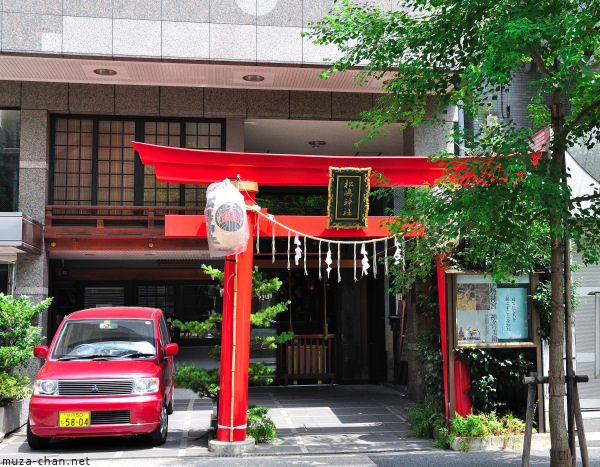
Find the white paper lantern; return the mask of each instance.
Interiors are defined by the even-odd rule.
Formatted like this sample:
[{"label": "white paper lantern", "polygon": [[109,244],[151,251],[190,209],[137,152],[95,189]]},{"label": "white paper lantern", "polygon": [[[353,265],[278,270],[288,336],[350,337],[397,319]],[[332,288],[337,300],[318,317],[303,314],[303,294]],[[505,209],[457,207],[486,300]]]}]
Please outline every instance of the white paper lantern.
[{"label": "white paper lantern", "polygon": [[243,195],[237,190],[229,180],[225,178],[223,182],[211,184],[207,189],[207,201],[205,211],[207,223],[207,239],[211,257],[221,257],[240,253],[246,250],[249,237],[249,230]]}]

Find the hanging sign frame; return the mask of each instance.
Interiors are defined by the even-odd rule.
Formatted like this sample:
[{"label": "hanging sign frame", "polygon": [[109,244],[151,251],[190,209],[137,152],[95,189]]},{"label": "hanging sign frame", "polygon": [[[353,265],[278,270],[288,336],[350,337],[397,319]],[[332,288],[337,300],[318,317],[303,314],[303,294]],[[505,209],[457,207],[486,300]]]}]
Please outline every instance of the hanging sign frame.
[{"label": "hanging sign frame", "polygon": [[367,228],[367,218],[369,207],[369,202],[370,180],[371,168],[349,168],[329,167],[330,179],[329,177],[328,217],[327,228],[346,229],[360,229]]}]

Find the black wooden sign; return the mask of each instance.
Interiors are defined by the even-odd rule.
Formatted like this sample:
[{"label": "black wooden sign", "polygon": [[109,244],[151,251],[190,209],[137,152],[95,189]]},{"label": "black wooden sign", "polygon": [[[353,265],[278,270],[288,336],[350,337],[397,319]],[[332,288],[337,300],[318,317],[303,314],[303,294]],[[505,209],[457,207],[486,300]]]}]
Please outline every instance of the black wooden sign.
[{"label": "black wooden sign", "polygon": [[370,168],[342,168],[330,167],[329,195],[328,208],[328,228],[354,228],[358,229],[367,227],[368,201],[370,186]]}]

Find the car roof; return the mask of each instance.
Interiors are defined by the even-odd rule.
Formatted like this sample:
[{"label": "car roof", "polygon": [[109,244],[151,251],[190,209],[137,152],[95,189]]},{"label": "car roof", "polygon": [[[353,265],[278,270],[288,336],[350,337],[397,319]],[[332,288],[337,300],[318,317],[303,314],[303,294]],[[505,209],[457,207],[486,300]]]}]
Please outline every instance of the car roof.
[{"label": "car roof", "polygon": [[155,313],[162,311],[157,308],[125,306],[121,306],[117,307],[105,307],[91,308],[78,311],[71,314],[66,318],[70,320],[77,319],[114,319],[119,318],[142,319],[152,319]]}]

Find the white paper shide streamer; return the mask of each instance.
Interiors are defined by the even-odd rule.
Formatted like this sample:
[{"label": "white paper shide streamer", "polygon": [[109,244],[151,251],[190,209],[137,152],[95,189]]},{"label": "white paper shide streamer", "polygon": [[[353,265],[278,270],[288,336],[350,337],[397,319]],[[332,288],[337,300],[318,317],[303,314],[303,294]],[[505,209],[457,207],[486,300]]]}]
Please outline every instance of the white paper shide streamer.
[{"label": "white paper shide streamer", "polygon": [[304,253],[303,257],[304,267],[304,275],[308,275],[307,266],[307,250],[306,241],[306,237],[304,237]]},{"label": "white paper shide streamer", "polygon": [[298,234],[295,235],[294,244],[296,245],[295,252],[295,266],[299,265],[299,261],[302,257],[302,253],[301,242],[300,242]]},{"label": "white paper shide streamer", "polygon": [[[341,282],[341,244],[349,245],[353,248],[354,256],[354,280],[358,282],[357,273],[357,244],[362,245],[360,250],[362,267],[361,276],[368,275],[372,265],[373,277],[377,278],[377,242],[384,241],[383,255],[384,271],[387,276],[389,271],[388,260],[392,260],[395,266],[402,266],[404,262],[404,241],[398,241],[397,237],[387,237],[364,241],[335,241],[312,236],[295,230],[280,223],[276,220],[274,215],[262,213],[257,205],[250,208],[259,216],[265,217],[271,230],[271,250],[272,262],[275,263],[276,251],[276,236],[275,225],[287,230],[287,268],[290,269],[291,243],[291,234],[294,233],[294,257],[295,265],[299,267],[301,258],[303,262],[304,275],[308,275],[307,265],[308,257],[307,239],[318,241],[318,268],[319,280],[322,279],[321,269],[322,251],[322,242],[327,243],[327,251],[324,262],[326,266],[327,277],[329,280],[333,262],[331,244],[337,243],[337,270],[338,282]],[[394,238],[394,255],[388,256],[388,240]],[[258,244],[260,240],[259,233],[259,222],[257,218],[256,253],[260,252]],[[371,266],[367,244],[373,245],[373,263]],[[234,216],[230,210],[226,210],[224,217],[229,223]],[[245,219],[245,216],[237,216],[241,219]],[[303,236],[303,244],[299,236]]]},{"label": "white paper shide streamer", "polygon": [[397,267],[402,261],[402,257],[401,246],[397,239],[395,239],[395,245],[396,249],[394,255],[394,263]]},{"label": "white paper shide streamer", "polygon": [[367,253],[365,244],[363,242],[361,249],[361,254],[363,255],[362,262],[362,275],[368,275],[368,270],[370,266],[369,264],[368,253]]}]

